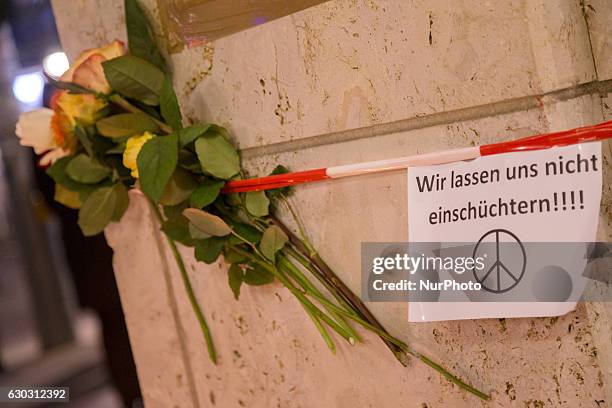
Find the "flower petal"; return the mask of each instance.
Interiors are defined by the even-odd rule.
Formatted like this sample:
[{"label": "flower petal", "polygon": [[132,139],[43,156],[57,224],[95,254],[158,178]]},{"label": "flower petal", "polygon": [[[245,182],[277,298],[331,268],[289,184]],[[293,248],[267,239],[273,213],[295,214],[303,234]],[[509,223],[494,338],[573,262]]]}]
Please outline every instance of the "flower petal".
[{"label": "flower petal", "polygon": [[40,154],[50,149],[57,147],[54,141],[53,134],[51,130],[51,119],[54,113],[51,109],[44,108],[24,113],[20,115],[15,131],[20,140],[20,145],[33,147],[36,154]]},{"label": "flower petal", "polygon": [[98,118],[100,111],[107,106],[107,102],[90,94],[72,94],[68,92],[64,92],[59,95],[55,101],[56,109],[59,109],[70,121],[74,125],[77,119],[86,124],[90,124],[96,121]]},{"label": "flower petal", "polygon": [[45,167],[52,164],[59,159],[66,156],[70,155],[71,153],[70,151],[59,148],[54,148],[43,155],[40,160],[39,163],[40,166]]},{"label": "flower petal", "polygon": [[72,82],[74,73],[79,66],[83,63],[91,56],[95,54],[100,54],[107,60],[115,58],[125,54],[126,50],[123,41],[115,40],[104,47],[90,49],[83,51],[66,72],[61,76],[61,81],[68,82]]},{"label": "flower petal", "polygon": [[100,48],[100,53],[108,60],[124,55],[126,52],[125,44],[119,40],[115,40],[104,47]]},{"label": "flower petal", "polygon": [[139,153],[143,146],[147,141],[156,136],[149,132],[145,132],[141,135],[133,136],[128,139],[126,144],[126,148],[123,154],[123,165],[127,168],[131,170],[132,177],[137,178],[139,177],[138,169],[137,164],[137,158]]},{"label": "flower petal", "polygon": [[102,64],[106,59],[103,55],[95,53],[90,56],[74,70],[72,82],[85,88],[91,90],[101,93],[106,94],[110,93],[111,88],[106,79],[103,69]]}]

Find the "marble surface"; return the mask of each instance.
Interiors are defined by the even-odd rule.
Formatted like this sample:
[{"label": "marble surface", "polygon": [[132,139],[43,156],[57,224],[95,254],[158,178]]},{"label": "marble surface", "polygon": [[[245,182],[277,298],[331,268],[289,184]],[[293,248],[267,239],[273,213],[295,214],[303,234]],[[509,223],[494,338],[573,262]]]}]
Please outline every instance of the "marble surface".
[{"label": "marble surface", "polygon": [[[186,121],[212,120],[227,127],[241,148],[261,146],[308,137],[474,108],[481,116],[384,135],[249,158],[243,165],[253,174],[265,174],[280,162],[297,170],[478,144],[600,122],[610,117],[610,99],[596,94],[559,98],[557,91],[609,78],[609,27],[605,0],[590,1],[595,11],[576,0],[482,2],[472,1],[335,0],[245,31],[170,56],[175,85]],[[439,360],[476,386],[491,390],[494,400],[485,404],[457,389],[427,367],[416,361],[402,369],[379,339],[364,332],[364,344],[340,346],[336,355],[331,355],[297,302],[279,285],[245,289],[239,302],[234,301],[227,283],[225,264],[197,265],[188,248],[183,251],[199,299],[210,322],[220,358],[218,367],[208,360],[204,343],[170,254],[142,196],[132,192],[130,208],[121,223],[111,225],[105,232],[115,251],[115,270],[147,407],[274,407],[557,407],[604,407],[612,400],[611,305],[590,303],[565,316],[549,318],[476,320],[418,324],[407,324],[407,304],[371,304],[371,309],[391,332]],[[360,242],[407,240],[406,174],[400,172],[316,184],[299,188],[294,200],[316,246],[346,284],[359,294]],[[124,36],[121,0],[53,0],[62,43],[72,57],[80,50]],[[611,240],[611,145],[606,142],[604,189],[598,239]],[[154,19],[161,44],[166,42],[157,1],[145,0],[146,12]],[[534,95],[542,104],[523,110],[515,99]]]}]

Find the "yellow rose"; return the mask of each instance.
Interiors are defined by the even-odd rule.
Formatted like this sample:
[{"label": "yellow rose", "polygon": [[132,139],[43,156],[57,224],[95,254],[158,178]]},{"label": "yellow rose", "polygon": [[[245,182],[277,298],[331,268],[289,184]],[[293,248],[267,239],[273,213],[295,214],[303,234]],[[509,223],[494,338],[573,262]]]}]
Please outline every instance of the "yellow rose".
[{"label": "yellow rose", "polygon": [[137,178],[139,177],[137,165],[137,158],[143,145],[149,140],[156,136],[148,132],[146,132],[141,135],[130,137],[127,141],[125,150],[123,154],[123,165],[127,168],[131,170],[132,177]]},{"label": "yellow rose", "polygon": [[90,94],[72,94],[66,91],[61,91],[53,101],[53,108],[59,114],[64,114],[69,121],[73,128],[76,123],[77,119],[85,125],[93,124],[101,115],[100,111],[107,106],[107,102]]},{"label": "yellow rose", "polygon": [[116,40],[111,43],[103,47],[90,49],[82,52],[67,71],[61,76],[61,81],[74,83],[88,89],[101,93],[107,94],[111,92],[111,88],[107,81],[103,70],[102,63],[108,60],[124,55],[126,52],[123,42]]}]

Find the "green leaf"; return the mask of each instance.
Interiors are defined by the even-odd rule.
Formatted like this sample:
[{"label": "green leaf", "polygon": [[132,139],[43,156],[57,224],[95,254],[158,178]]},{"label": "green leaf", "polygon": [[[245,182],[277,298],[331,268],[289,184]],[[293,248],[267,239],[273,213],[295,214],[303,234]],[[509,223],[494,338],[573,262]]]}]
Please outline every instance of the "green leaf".
[{"label": "green leaf", "polygon": [[211,123],[209,129],[210,132],[213,132],[218,133],[225,137],[228,140],[230,140],[230,136],[229,133],[226,128],[223,127],[215,124]]},{"label": "green leaf", "polygon": [[290,170],[286,167],[283,165],[277,165],[274,169],[270,174],[271,175],[285,174],[290,172]]},{"label": "green leaf", "polygon": [[90,141],[89,136],[85,130],[82,126],[77,124],[74,128],[74,133],[81,144],[84,148],[88,155],[93,157],[94,156],[94,152],[91,140]]},{"label": "green leaf", "polygon": [[165,78],[161,91],[160,98],[160,108],[162,116],[166,122],[175,130],[179,131],[182,127],[182,118],[180,109],[176,95],[169,79]]},{"label": "green leaf", "polygon": [[[236,223],[238,224],[232,225],[232,227],[235,233],[245,239],[249,242],[256,245],[261,241],[262,235],[260,231],[253,227],[247,224],[241,223]],[[241,244],[244,242],[236,236],[230,236],[229,242],[233,244]]]},{"label": "green leaf", "polygon": [[232,232],[231,228],[219,217],[201,210],[193,208],[188,208],[183,211],[183,215],[199,230],[212,236],[226,236]]},{"label": "green leaf", "polygon": [[126,55],[109,60],[102,63],[106,78],[113,90],[125,96],[136,99],[148,105],[158,105],[162,89],[163,83],[165,79],[163,72],[158,68],[145,60],[132,55]]},{"label": "green leaf", "polygon": [[259,286],[271,283],[274,281],[275,277],[272,273],[257,263],[253,265],[249,265],[249,268],[246,269],[243,279],[244,283],[245,283],[251,286]]},{"label": "green leaf", "polygon": [[106,178],[112,173],[111,169],[103,165],[85,154],[79,154],[70,161],[66,167],[66,174],[75,181],[86,184],[95,184]]},{"label": "green leaf", "polygon": [[241,198],[239,193],[231,193],[229,194],[225,194],[224,197],[226,203],[231,206],[238,206],[242,204]]},{"label": "green leaf", "polygon": [[137,0],[125,0],[125,15],[129,50],[131,54],[146,60],[153,64],[162,70],[166,72],[166,64],[153,38],[154,34],[146,17],[138,3]]},{"label": "green leaf", "polygon": [[179,142],[182,148],[183,147],[189,144],[205,133],[212,125],[208,123],[199,123],[201,124],[196,124],[189,127],[183,129],[179,131]]},{"label": "green leaf", "polygon": [[129,204],[129,198],[127,190],[124,184],[119,182],[114,185],[113,188],[116,199],[115,208],[113,213],[112,220],[116,222],[120,220],[127,209]]},{"label": "green leaf", "polygon": [[145,132],[155,133],[159,132],[159,127],[151,117],[145,114],[139,113],[125,113],[115,115],[99,120],[96,125],[99,133],[104,136],[112,138],[130,137],[135,135],[139,135]]},{"label": "green leaf", "polygon": [[[203,174],[199,161],[195,153],[183,148],[179,149],[179,161],[178,165],[182,168],[192,173],[200,175]],[[180,138],[179,141],[180,144]]]},{"label": "green leaf", "polygon": [[193,178],[188,172],[177,167],[176,169],[168,183],[167,183],[163,192],[160,198],[160,202],[162,205],[171,206],[177,205],[189,198],[197,185],[196,181]]},{"label": "green leaf", "polygon": [[245,256],[237,252],[231,247],[225,247],[223,251],[224,258],[226,262],[231,264],[236,263],[240,263],[246,260]]},{"label": "green leaf", "polygon": [[55,80],[54,78],[46,74],[45,73],[45,78],[50,85],[54,88],[59,89],[66,90],[73,94],[97,94],[93,91],[79,85],[73,83],[60,81]]},{"label": "green leaf", "polygon": [[222,134],[215,132],[208,132],[196,140],[195,145],[197,155],[203,170],[216,177],[223,179],[229,179],[238,173],[240,169],[240,159],[238,154],[232,145]]},{"label": "green leaf", "polygon": [[[180,217],[186,219],[182,214],[183,211],[187,208],[188,208],[188,202],[184,202],[174,206],[163,206],[163,211],[166,218],[168,219]],[[185,222],[186,226],[187,222]]]},{"label": "green leaf", "polygon": [[195,242],[192,238],[188,227],[189,221],[181,215],[180,216],[168,219],[169,220],[164,221],[161,228],[164,232],[169,238],[182,244],[186,246],[194,246]]},{"label": "green leaf", "polygon": [[84,235],[89,236],[95,235],[101,232],[111,221],[114,214],[117,197],[113,187],[104,187],[96,190],[87,197],[79,209],[78,223]]},{"label": "green leaf", "polygon": [[199,261],[204,262],[210,264],[216,261],[224,248],[225,238],[221,237],[212,237],[210,238],[196,241],[195,246],[195,258]]},{"label": "green leaf", "polygon": [[190,221],[189,220],[188,228],[190,237],[194,239],[195,240],[200,240],[207,239],[212,237],[212,235],[204,232],[197,227]]},{"label": "green leaf", "polygon": [[[287,186],[288,187],[283,187],[275,189],[267,190],[266,193],[272,199],[276,198],[281,195],[285,195],[286,196],[290,195],[293,191],[293,187]],[[290,172],[288,168],[282,165],[277,165],[270,175],[285,174]]]},{"label": "green leaf", "polygon": [[269,214],[269,206],[270,202],[264,191],[260,191],[256,192],[247,192],[245,195],[245,205],[248,212],[254,216],[259,217],[265,216]]},{"label": "green leaf", "polygon": [[218,196],[222,188],[225,183],[221,181],[209,179],[205,179],[193,192],[190,197],[190,202],[191,206],[201,209],[214,202]]},{"label": "green leaf", "polygon": [[[159,121],[164,121],[159,111],[158,106],[151,106],[144,103],[140,101],[132,98],[129,102],[142,112]],[[161,87],[160,90],[161,93]]]},{"label": "green leaf", "polygon": [[64,179],[68,177],[66,174],[66,168],[69,163],[75,156],[67,156],[59,159],[52,164],[45,172],[57,183],[61,183]]},{"label": "green leaf", "polygon": [[240,290],[243,281],[244,273],[240,265],[236,264],[232,264],[228,271],[228,282],[236,300],[239,300]]},{"label": "green leaf", "polygon": [[73,160],[75,156],[67,156],[58,160],[46,170],[47,174],[57,183],[72,191],[87,193],[95,190],[100,187],[110,185],[110,181],[108,180],[98,184],[86,184],[75,181],[68,176],[66,172],[66,169],[69,163]]},{"label": "green leaf", "polygon": [[147,141],[142,148],[137,158],[137,165],[140,178],[140,186],[143,192],[148,196],[157,204],[168,182],[175,171],[178,159],[178,141],[176,133],[171,135],[155,137]]},{"label": "green leaf", "polygon": [[56,183],[55,188],[54,200],[63,205],[69,208],[76,209],[80,208],[81,205],[80,194],[77,192],[69,190],[61,185]]},{"label": "green leaf", "polygon": [[109,155],[104,157],[104,162],[114,169],[113,174],[113,181],[121,180],[126,186],[130,186],[134,184],[135,180],[131,175],[131,170],[127,168],[123,165],[122,156],[120,155]]},{"label": "green leaf", "polygon": [[114,154],[119,155],[123,155],[124,152],[126,147],[126,142],[123,142],[119,144],[112,147],[106,151],[106,154],[110,155]]},{"label": "green leaf", "polygon": [[[102,159],[117,143],[121,143],[124,141],[121,139],[112,139],[99,135],[94,125],[92,127],[94,132],[88,132],[88,138],[91,142],[93,157],[100,159]],[[123,147],[122,153],[125,147],[125,143]]]},{"label": "green leaf", "polygon": [[270,260],[274,261],[276,252],[283,248],[286,243],[287,243],[288,239],[287,235],[276,225],[272,225],[265,230],[262,237],[261,241],[259,245],[260,249],[264,256]]}]

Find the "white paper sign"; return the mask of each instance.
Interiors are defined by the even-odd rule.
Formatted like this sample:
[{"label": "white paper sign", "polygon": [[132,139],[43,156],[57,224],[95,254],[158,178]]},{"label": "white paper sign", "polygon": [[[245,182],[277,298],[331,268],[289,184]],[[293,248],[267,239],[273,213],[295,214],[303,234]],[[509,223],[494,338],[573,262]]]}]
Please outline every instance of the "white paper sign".
[{"label": "white paper sign", "polygon": [[[475,242],[488,232],[497,229],[512,231],[523,242],[595,242],[602,189],[601,143],[589,143],[560,148],[483,157],[472,161],[433,166],[409,168],[408,173],[408,224],[410,242]],[[473,318],[555,316],[567,313],[575,308],[575,303],[567,302],[493,303],[445,302],[409,302],[409,321],[425,321],[469,319]]]}]

